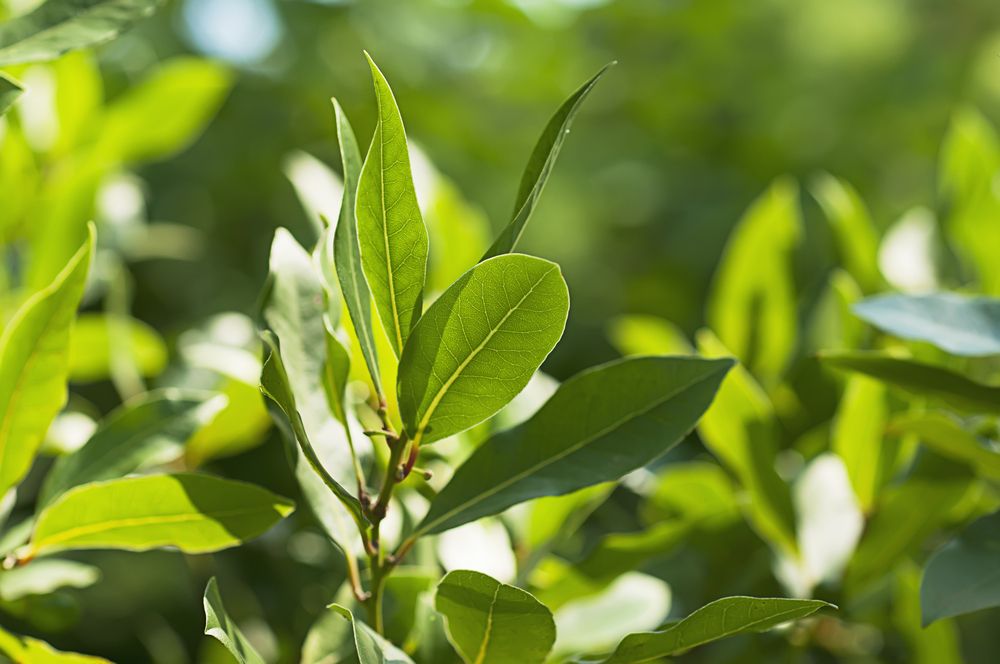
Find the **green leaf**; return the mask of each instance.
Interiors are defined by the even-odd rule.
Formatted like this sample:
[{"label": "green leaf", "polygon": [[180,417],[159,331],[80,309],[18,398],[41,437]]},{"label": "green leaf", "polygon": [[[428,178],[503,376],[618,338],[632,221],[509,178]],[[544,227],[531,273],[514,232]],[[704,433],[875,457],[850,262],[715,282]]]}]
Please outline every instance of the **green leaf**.
[{"label": "green leaf", "polygon": [[855,305],[853,309],[856,315],[885,332],[904,339],[928,342],[949,353],[962,356],[1000,355],[1000,298],[966,296],[955,293],[938,293],[925,295],[885,295],[867,299]]},{"label": "green leaf", "polygon": [[15,101],[24,91],[22,85],[17,81],[0,72],[0,117],[2,117],[12,105]]},{"label": "green leaf", "polygon": [[867,375],[916,395],[931,398],[958,410],[973,413],[1000,413],[1000,388],[975,382],[961,375],[944,368],[918,362],[914,360],[875,352],[826,352],[818,356],[823,363],[840,370],[857,372]]},{"label": "green leaf", "polygon": [[434,499],[416,534],[440,532],[476,519],[501,512],[512,505],[538,497],[565,494],[592,485],[615,480],[657,458],[680,441],[691,430],[712,401],[722,379],[733,364],[731,360],[670,357],[646,357],[621,360],[587,370],[564,382],[546,404],[525,423],[495,435],[480,446]]},{"label": "green leaf", "polygon": [[884,282],[878,267],[878,250],[879,238],[869,211],[857,191],[848,183],[825,172],[815,180],[812,187],[812,192],[822,208],[833,231],[844,268],[867,293],[881,288]]},{"label": "green leaf", "polygon": [[889,423],[888,431],[895,435],[915,434],[924,445],[941,455],[970,465],[979,475],[995,480],[1000,480],[1000,453],[980,441],[976,435],[963,429],[954,418],[944,413],[927,412],[925,413],[909,413],[898,416]]},{"label": "green leaf", "polygon": [[609,327],[608,336],[612,344],[623,356],[673,354],[682,355],[692,353],[691,345],[681,330],[668,321],[654,316],[630,315],[614,319]]},{"label": "green leaf", "polygon": [[885,387],[879,381],[863,376],[850,376],[833,423],[831,434],[831,447],[843,461],[855,493],[864,512],[870,512],[880,489],[890,477],[893,469],[898,446],[886,438],[885,429],[888,416],[888,407]]},{"label": "green leaf", "polygon": [[392,91],[382,74],[366,52],[372,73],[378,106],[378,120],[371,145],[361,171],[358,188],[356,212],[362,265],[379,314],[395,355],[399,356],[409,335],[421,314],[428,249],[428,237],[421,215],[413,182],[404,127]]},{"label": "green leaf", "polygon": [[224,607],[216,579],[212,577],[208,582],[204,595],[203,602],[206,620],[204,634],[217,639],[233,656],[239,664],[264,664],[264,659],[259,655],[240,630],[236,624],[231,621]]},{"label": "green leaf", "polygon": [[790,179],[779,179],[758,199],[753,203],[730,236],[722,261],[716,273],[707,309],[707,320],[722,342],[764,383],[771,384],[779,378],[794,354],[796,343],[797,317],[791,259],[801,231],[797,185]]},{"label": "green leaf", "polygon": [[637,662],[654,661],[667,656],[681,653],[701,645],[727,637],[750,632],[762,632],[784,623],[806,617],[823,608],[836,606],[819,600],[744,597],[736,596],[717,600],[701,608],[682,620],[659,631],[629,635],[620,643],[615,651],[603,664],[629,664]]},{"label": "green leaf", "polygon": [[[795,533],[795,518],[788,486],[778,475],[774,467],[774,460],[778,452],[777,421],[772,404],[763,390],[743,366],[735,366],[723,382],[715,400],[699,424],[699,434],[706,447],[735,474],[751,497],[747,508],[752,525],[763,538],[788,554],[797,556],[797,541]],[[697,336],[699,350],[708,357],[724,357],[730,355],[729,351],[709,330],[701,330]]]},{"label": "green leaf", "polygon": [[524,664],[540,664],[544,662],[555,641],[556,629],[552,613],[529,593],[516,587],[500,583],[487,575],[475,571],[459,570],[448,573],[439,583],[436,596],[436,609],[447,618],[447,632],[450,640],[467,664],[505,664],[509,662]]},{"label": "green leaf", "polygon": [[485,260],[514,250],[540,198],[546,183],[554,167],[564,142],[569,133],[573,121],[582,104],[601,78],[615,62],[606,65],[567,99],[549,121],[533,150],[522,177],[514,208],[513,217],[494,242],[481,260]]},{"label": "green leaf", "polygon": [[928,625],[938,620],[1000,605],[1000,576],[997,572],[1000,568],[1000,511],[975,521],[931,557],[925,569],[920,589],[923,626]]},{"label": "green leaf", "polygon": [[97,150],[109,158],[128,162],[163,158],[184,149],[198,136],[219,108],[232,84],[232,73],[217,62],[191,57],[178,57],[167,61],[108,107],[99,133]]},{"label": "green leaf", "polygon": [[557,264],[537,258],[515,254],[499,256],[476,265],[442,294],[429,308],[413,331],[401,357],[399,371],[399,403],[405,429],[416,443],[429,443],[470,428],[496,413],[522,390],[562,335],[569,309],[568,290]]},{"label": "green leaf", "polygon": [[112,664],[107,660],[103,658],[56,650],[43,641],[29,637],[22,637],[16,636],[0,628],[0,650],[12,659],[18,664]]},{"label": "green leaf", "polygon": [[0,339],[0,496],[18,483],[26,474],[52,420],[65,404],[71,330],[78,306],[83,293],[95,241],[95,232],[92,223],[88,228],[88,239],[50,285],[27,300],[6,326]]},{"label": "green leaf", "polygon": [[167,389],[149,393],[129,402],[108,417],[85,445],[71,454],[61,457],[56,461],[45,480],[38,502],[40,509],[62,493],[80,484],[117,478],[158,463],[165,463],[176,459],[183,451],[183,446],[196,431],[213,419],[225,404],[225,398],[211,393]]},{"label": "green leaf", "polygon": [[337,604],[332,604],[328,608],[343,620],[347,622],[353,635],[356,659],[337,659],[345,664],[408,664],[413,664],[412,660],[404,653],[384,639],[366,624],[356,621],[350,611],[346,608]]},{"label": "green leaf", "polygon": [[122,356],[133,365],[141,376],[150,377],[159,375],[168,363],[168,352],[164,340],[153,328],[138,320],[130,317],[96,314],[81,314],[75,324],[70,347],[70,380],[78,382],[87,382],[107,379],[112,375],[114,362]]},{"label": "green leaf", "polygon": [[29,13],[15,18],[0,25],[0,66],[22,63],[52,60],[69,51],[102,43],[112,39],[135,22],[152,14],[161,5],[161,0],[49,0]]},{"label": "green leaf", "polygon": [[83,588],[93,585],[101,577],[99,568],[75,561],[55,559],[42,559],[29,564],[0,572],[0,600],[9,602],[33,595],[48,595],[61,588]]},{"label": "green leaf", "polygon": [[364,272],[358,235],[358,223],[356,215],[356,202],[362,162],[354,132],[338,101],[333,98],[338,134],[338,138],[343,168],[344,190],[339,219],[330,243],[325,248],[323,259],[336,273],[352,324],[377,395],[383,393],[371,319],[371,294]]},{"label": "green leaf", "polygon": [[174,547],[188,553],[207,553],[238,545],[265,532],[295,509],[291,502],[257,486],[205,475],[184,473],[173,475],[154,475],[119,479],[82,485],[65,493],[42,511],[23,559],[65,550],[108,548],[141,551],[163,547]]}]

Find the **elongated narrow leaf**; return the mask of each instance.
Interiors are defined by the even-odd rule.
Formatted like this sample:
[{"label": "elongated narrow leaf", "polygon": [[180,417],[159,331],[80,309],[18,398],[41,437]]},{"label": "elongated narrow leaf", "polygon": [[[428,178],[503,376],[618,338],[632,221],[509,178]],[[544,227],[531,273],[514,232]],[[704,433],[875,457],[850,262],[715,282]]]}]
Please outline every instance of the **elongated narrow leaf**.
[{"label": "elongated narrow leaf", "polygon": [[[773,546],[794,557],[797,553],[797,540],[795,532],[795,518],[788,486],[775,471],[774,460],[778,451],[777,420],[773,407],[765,392],[743,366],[736,366],[728,375],[719,390],[717,398],[699,423],[699,433],[705,446],[736,475],[751,498],[747,507],[749,519],[755,530]],[[730,351],[707,329],[698,333],[698,348],[707,357],[726,357]]]},{"label": "elongated narrow leaf", "polygon": [[[354,520],[360,523],[364,520],[358,499],[348,491],[330,474],[317,454],[307,434],[288,381],[288,377],[277,345],[273,335],[265,335],[265,342],[271,352],[264,364],[261,380],[261,390],[279,409],[289,431],[298,444],[299,452],[314,472],[346,509]],[[299,476],[299,466],[296,462],[296,471]],[[312,491],[310,495],[317,496]]]},{"label": "elongated narrow leaf", "polygon": [[107,659],[70,652],[59,651],[43,641],[29,637],[19,637],[0,628],[0,650],[18,664],[111,664]]},{"label": "elongated narrow leaf", "polygon": [[23,88],[20,83],[0,72],[0,116],[3,116],[15,101],[23,92]]},{"label": "elongated narrow leaf", "polygon": [[996,574],[1000,566],[1000,512],[978,519],[931,557],[926,566],[921,586],[922,621],[925,626],[937,620],[991,607],[1000,606],[1000,575]]},{"label": "elongated narrow leaf", "polygon": [[47,595],[61,588],[83,588],[93,585],[100,577],[100,569],[93,566],[71,560],[44,559],[0,573],[0,600],[8,602],[35,595]]},{"label": "elongated narrow leaf", "polygon": [[83,293],[94,245],[94,228],[91,224],[87,240],[50,285],[30,298],[18,311],[4,329],[0,342],[0,495],[18,483],[27,472],[51,422],[65,403],[67,392],[66,385],[71,331],[77,308]]},{"label": "elongated narrow leaf", "polygon": [[944,413],[928,412],[901,415],[889,422],[888,431],[896,435],[912,434],[918,437],[921,443],[943,456],[966,463],[976,470],[980,475],[995,480],[1000,480],[1000,453],[983,442],[974,434],[962,428],[954,418]]},{"label": "elongated narrow leaf", "polygon": [[812,191],[823,210],[836,238],[839,251],[844,267],[865,292],[871,292],[884,284],[878,266],[878,235],[869,212],[860,195],[850,184],[829,174],[821,174],[813,184]]},{"label": "elongated narrow leaf", "polygon": [[792,253],[801,233],[801,223],[797,187],[793,181],[780,178],[752,205],[731,234],[721,263],[717,271],[707,309],[707,320],[722,342],[766,385],[770,385],[780,377],[795,351],[797,340],[797,318],[791,262]]},{"label": "elongated narrow leaf", "polygon": [[212,577],[209,581],[204,594],[203,603],[206,621],[203,633],[218,640],[233,656],[239,664],[264,664],[264,660],[252,646],[237,626],[229,617],[223,604],[216,579]]},{"label": "elongated narrow leaf", "polygon": [[467,664],[504,664],[511,662],[526,664],[540,664],[545,661],[555,641],[556,629],[552,613],[528,592],[499,582],[487,575],[475,571],[457,570],[446,575],[437,586],[436,609],[447,618],[447,630],[450,640]]},{"label": "elongated narrow leaf", "polygon": [[861,318],[886,332],[904,339],[928,342],[951,354],[965,356],[1000,355],[1000,298],[972,297],[954,293],[938,293],[924,295],[885,295],[867,299],[854,306],[854,312]]},{"label": "elongated narrow leaf", "polygon": [[381,395],[382,386],[371,318],[371,294],[364,272],[358,235],[358,224],[356,214],[356,204],[362,161],[354,132],[340,104],[333,99],[343,171],[344,190],[338,223],[325,254],[325,260],[332,263],[337,276],[350,318],[376,392]]},{"label": "elongated narrow leaf", "polygon": [[401,358],[399,372],[399,402],[404,425],[414,441],[429,443],[467,429],[495,414],[521,391],[561,337],[569,310],[568,290],[557,264],[537,258],[517,254],[496,257],[473,267],[434,302],[414,330]]},{"label": "elongated narrow leaf", "polygon": [[428,249],[428,237],[420,211],[413,182],[404,126],[392,92],[386,80],[369,56],[378,107],[378,120],[371,145],[361,171],[358,187],[356,212],[362,264],[379,315],[397,358],[421,314]]},{"label": "elongated narrow leaf", "polygon": [[403,652],[387,641],[366,624],[356,621],[349,609],[337,604],[331,604],[328,608],[348,624],[353,637],[355,651],[346,659],[336,660],[351,664],[413,664],[412,660]]},{"label": "elongated narrow leaf", "polygon": [[876,380],[865,376],[850,376],[838,409],[831,432],[831,447],[843,461],[855,493],[863,510],[868,513],[873,508],[878,492],[891,475],[898,446],[896,442],[887,438],[885,432],[888,410],[885,386]]},{"label": "elongated narrow leaf", "polygon": [[554,167],[564,142],[569,133],[573,121],[582,104],[601,78],[615,62],[606,65],[567,99],[549,121],[533,150],[522,177],[514,208],[513,217],[481,260],[485,260],[498,255],[513,252],[540,198],[546,183]]},{"label": "elongated narrow leaf", "polygon": [[225,405],[225,398],[211,393],[183,391],[171,389],[144,395],[111,414],[85,445],[71,454],[59,458],[46,478],[39,500],[40,508],[70,488],[89,482],[117,478],[156,463],[163,463],[174,460],[182,453],[184,444],[200,428],[212,420]]},{"label": "elongated narrow leaf", "polygon": [[162,0],[49,0],[31,12],[0,25],[0,66],[21,63],[51,60],[68,51],[95,45],[112,39],[136,21],[150,15],[160,4]]},{"label": "elongated narrow leaf", "polygon": [[644,357],[617,361],[589,369],[566,381],[539,411],[525,423],[492,437],[477,449],[434,500],[416,533],[440,532],[484,516],[498,513],[512,505],[541,496],[562,495],[588,486],[617,479],[657,458],[685,437],[711,403],[723,378],[733,363],[727,359],[712,360],[674,357]]},{"label": "elongated narrow leaf", "polygon": [[154,475],[119,479],[82,485],[63,494],[39,515],[31,541],[21,557],[28,558],[63,550],[108,548],[140,551],[163,547],[174,547],[189,553],[204,553],[229,548],[264,533],[294,509],[291,502],[257,486],[205,475],[184,473],[173,475]]},{"label": "elongated narrow leaf", "polygon": [[911,359],[892,356],[875,352],[830,352],[819,355],[819,359],[833,368],[861,373],[919,396],[932,398],[960,411],[975,413],[1000,413],[1000,388],[975,382],[961,375],[940,367],[921,363]]},{"label": "elongated narrow leaf", "polygon": [[695,647],[727,637],[749,632],[762,632],[784,623],[806,617],[823,608],[837,608],[823,601],[777,598],[758,598],[737,596],[717,600],[701,608],[682,620],[659,631],[629,635],[621,642],[611,657],[605,660],[602,664],[629,664],[639,662],[651,662],[667,656],[681,653]]}]

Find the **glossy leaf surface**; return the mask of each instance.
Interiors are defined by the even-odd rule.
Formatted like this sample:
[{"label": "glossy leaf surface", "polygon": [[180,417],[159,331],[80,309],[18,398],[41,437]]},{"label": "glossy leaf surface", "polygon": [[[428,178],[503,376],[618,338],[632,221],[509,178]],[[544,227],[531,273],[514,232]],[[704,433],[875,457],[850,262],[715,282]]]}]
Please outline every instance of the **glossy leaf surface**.
[{"label": "glossy leaf surface", "polygon": [[264,664],[264,660],[252,646],[237,626],[229,617],[224,607],[215,576],[209,580],[204,595],[203,602],[206,619],[204,633],[218,640],[233,656],[239,664]]}]

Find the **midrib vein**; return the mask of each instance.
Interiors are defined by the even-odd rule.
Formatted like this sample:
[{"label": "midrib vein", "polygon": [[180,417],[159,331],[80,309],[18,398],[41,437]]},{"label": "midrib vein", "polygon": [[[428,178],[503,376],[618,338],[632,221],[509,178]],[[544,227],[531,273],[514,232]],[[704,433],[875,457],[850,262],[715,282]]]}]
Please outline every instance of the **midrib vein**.
[{"label": "midrib vein", "polygon": [[498,483],[491,488],[471,499],[453,508],[433,521],[419,528],[411,537],[415,537],[431,530],[439,524],[447,520],[456,514],[477,504],[503,490],[537,471],[570,455],[629,421],[642,416],[672,399],[682,391],[705,379],[709,375],[704,375],[697,380],[679,387],[662,398],[655,401],[646,408],[636,411],[583,438],[576,444]]},{"label": "midrib vein", "polygon": [[385,142],[385,130],[383,100],[381,91],[377,91],[377,101],[380,111],[379,125],[378,129],[379,143],[380,208],[382,219],[382,231],[386,260],[387,278],[394,329],[397,345],[397,352],[401,353],[403,345],[395,289],[394,278],[395,278],[390,252],[388,222],[388,212],[386,207],[385,186],[385,158],[384,154]]},{"label": "midrib vein", "polygon": [[240,508],[229,510],[220,510],[193,514],[187,513],[113,519],[99,523],[80,526],[65,530],[58,534],[41,540],[32,546],[37,550],[41,550],[72,539],[76,537],[87,536],[116,529],[174,523],[181,523],[229,517],[240,516],[257,512],[258,508]]},{"label": "midrib vein", "polygon": [[437,408],[447,392],[465,369],[478,355],[508,319],[525,301],[535,290],[542,281],[556,268],[552,267],[542,274],[515,305],[511,307],[508,311],[469,355],[462,361],[436,393],[418,426],[414,441],[418,443],[422,437],[426,427]]},{"label": "midrib vein", "polygon": [[486,654],[491,636],[493,624],[493,620],[495,608],[500,590],[502,586],[498,584],[494,592],[488,611],[486,625],[482,641],[475,660],[474,664],[482,664],[485,660]]}]

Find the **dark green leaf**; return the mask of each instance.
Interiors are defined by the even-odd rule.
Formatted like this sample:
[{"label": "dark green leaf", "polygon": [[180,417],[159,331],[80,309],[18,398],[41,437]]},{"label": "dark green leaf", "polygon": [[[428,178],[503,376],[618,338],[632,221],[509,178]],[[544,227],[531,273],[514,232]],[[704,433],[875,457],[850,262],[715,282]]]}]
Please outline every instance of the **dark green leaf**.
[{"label": "dark green leaf", "polygon": [[362,265],[380,317],[394,352],[399,356],[409,335],[421,314],[428,249],[428,238],[417,200],[413,182],[405,133],[401,116],[388,83],[369,56],[378,105],[378,120],[372,142],[360,174],[356,210]]},{"label": "dark green leaf", "polygon": [[470,428],[496,413],[521,391],[561,337],[569,309],[568,291],[557,264],[537,258],[515,254],[496,257],[476,265],[439,297],[424,314],[405,347],[399,366],[399,403],[405,429],[416,443],[429,443]]},{"label": "dark green leaf", "polygon": [[32,11],[0,25],[0,66],[21,63],[51,60],[68,51],[98,44],[112,39],[135,22],[150,15],[161,4],[161,0],[49,0]]},{"label": "dark green leaf", "polygon": [[693,648],[716,640],[743,633],[765,631],[783,623],[804,618],[823,608],[834,606],[823,601],[777,598],[727,597],[713,602],[699,609],[681,621],[656,632],[638,633],[627,636],[608,659],[603,660],[603,664],[626,664],[654,661],[667,656],[681,653]]},{"label": "dark green leaf", "polygon": [[206,620],[204,633],[218,640],[233,656],[239,664],[264,664],[263,658],[259,655],[240,630],[236,624],[231,621],[227,614],[220,595],[216,578],[212,577],[208,582],[204,595],[203,602]]},{"label": "dark green leaf", "polygon": [[819,355],[819,359],[826,364],[837,369],[861,373],[919,396],[932,398],[960,411],[975,413],[1000,413],[1000,388],[975,382],[963,376],[943,368],[918,362],[911,359],[892,356],[875,352],[827,352]]},{"label": "dark green leaf", "polygon": [[59,458],[46,478],[38,501],[40,509],[69,489],[81,484],[120,477],[156,463],[165,463],[176,459],[182,452],[183,446],[196,431],[214,418],[225,404],[225,398],[212,393],[184,391],[169,389],[144,395],[130,402],[109,416],[84,446],[70,454]]},{"label": "dark green leaf", "polygon": [[512,662],[523,664],[540,664],[544,662],[555,641],[556,629],[552,613],[529,593],[516,587],[500,583],[487,575],[475,571],[460,570],[448,573],[438,586],[436,597],[436,609],[447,618],[447,631],[450,639],[467,664],[506,664]]},{"label": "dark green leaf", "polygon": [[1000,511],[975,521],[961,533],[933,555],[927,564],[921,585],[922,622],[925,626],[937,620],[955,616],[990,607],[1000,606]]},{"label": "dark green leaf", "polygon": [[0,73],[0,116],[3,116],[15,101],[23,92],[23,88],[20,83],[1,72]]},{"label": "dark green leaf", "polygon": [[521,181],[514,208],[513,218],[503,230],[483,257],[482,260],[513,251],[542,194],[545,185],[554,167],[563,144],[569,132],[573,121],[582,104],[599,80],[615,62],[606,65],[567,99],[549,121],[532,152]]},{"label": "dark green leaf", "polygon": [[853,306],[854,312],[861,318],[884,331],[904,339],[928,342],[951,354],[965,356],[979,356],[1000,354],[1000,298],[972,297],[954,293],[937,293],[924,295],[885,295],[867,299]]},{"label": "dark green leaf", "polygon": [[615,480],[655,459],[684,438],[711,403],[722,380],[733,364],[732,360],[670,357],[646,357],[621,360],[589,369],[566,381],[540,410],[525,423],[494,436],[479,447],[432,502],[427,515],[416,530],[418,534],[440,532],[485,516],[498,513],[512,505],[541,496],[560,495],[603,482]]}]

